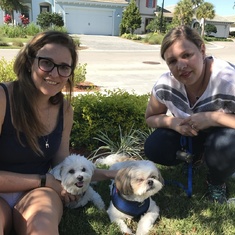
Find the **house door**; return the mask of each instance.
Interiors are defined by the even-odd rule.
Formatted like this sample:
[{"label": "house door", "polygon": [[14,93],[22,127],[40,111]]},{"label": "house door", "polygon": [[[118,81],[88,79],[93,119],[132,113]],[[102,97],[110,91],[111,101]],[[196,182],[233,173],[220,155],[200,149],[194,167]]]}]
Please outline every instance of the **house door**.
[{"label": "house door", "polygon": [[109,9],[91,8],[66,8],[65,11],[66,16],[65,23],[67,29],[69,33],[77,34],[98,35],[113,35],[113,29],[114,25],[113,20],[113,10]]}]

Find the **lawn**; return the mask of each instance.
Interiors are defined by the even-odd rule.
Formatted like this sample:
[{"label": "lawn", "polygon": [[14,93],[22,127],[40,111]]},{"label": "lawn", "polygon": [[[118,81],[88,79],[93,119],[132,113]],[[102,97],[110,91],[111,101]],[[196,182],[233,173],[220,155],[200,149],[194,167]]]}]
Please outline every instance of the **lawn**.
[{"label": "lawn", "polygon": [[[235,205],[221,205],[208,202],[204,196],[206,188],[205,180],[206,174],[206,168],[203,166],[194,172],[193,179],[193,195],[189,199],[183,189],[174,185],[166,185],[158,194],[153,197],[160,209],[160,217],[156,222],[149,235],[190,235],[194,234],[199,235],[235,235],[235,225],[234,221],[235,215]],[[60,235],[75,235],[79,234],[88,235],[93,235],[97,234],[104,235],[121,235],[121,234],[116,225],[110,223],[107,213],[104,211],[100,211],[91,204],[86,205],[86,207],[77,209],[71,209],[65,208],[64,215],[60,225]],[[173,179],[187,185],[187,176],[183,171],[184,167],[179,166],[177,167],[159,167],[165,180]],[[109,204],[109,181],[104,181],[99,183],[95,186],[95,190],[99,192],[105,202],[107,209]],[[231,178],[228,182],[229,193],[229,197],[235,197],[235,181]],[[131,228],[135,229],[138,220],[135,220],[130,223]]]}]

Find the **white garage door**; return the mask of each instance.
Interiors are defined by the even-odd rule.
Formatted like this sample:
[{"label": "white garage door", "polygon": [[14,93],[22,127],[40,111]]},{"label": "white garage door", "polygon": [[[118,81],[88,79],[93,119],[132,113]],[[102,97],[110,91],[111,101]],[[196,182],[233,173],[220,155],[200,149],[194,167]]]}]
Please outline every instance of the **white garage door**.
[{"label": "white garage door", "polygon": [[89,8],[67,8],[65,9],[66,19],[66,27],[69,33],[77,34],[98,35],[112,35],[113,33],[113,11],[109,9]]}]

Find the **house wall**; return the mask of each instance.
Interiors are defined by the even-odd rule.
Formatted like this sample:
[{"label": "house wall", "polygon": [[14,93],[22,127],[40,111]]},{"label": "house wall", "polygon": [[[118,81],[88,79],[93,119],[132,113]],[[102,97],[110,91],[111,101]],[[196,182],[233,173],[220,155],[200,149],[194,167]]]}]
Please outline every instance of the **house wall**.
[{"label": "house wall", "polygon": [[[121,1],[73,1],[65,0],[67,1],[59,0],[32,0],[29,6],[29,18],[30,22],[37,22],[37,17],[40,13],[40,6],[48,6],[50,12],[56,12],[62,15],[66,28],[68,24],[68,33],[80,33],[109,35],[118,36],[119,34],[119,26],[121,22],[123,9],[129,4],[125,0]],[[0,25],[4,25],[4,19],[3,12],[4,11],[0,10]],[[15,13],[17,21],[16,24],[21,22],[19,18],[20,13]],[[68,13],[73,15],[73,17],[69,17]],[[79,15],[76,13],[80,13]]]},{"label": "house wall", "polygon": [[210,24],[215,25],[217,29],[217,33],[212,33],[210,34],[216,37],[225,38],[227,38],[229,36],[230,26],[231,25],[226,22],[220,22],[206,21],[206,24]]},{"label": "house wall", "polygon": [[133,32],[136,34],[144,34],[146,30],[146,27],[149,22],[150,19],[154,19],[155,17],[155,13],[157,5],[158,0],[155,0],[155,3],[154,3],[152,8],[146,6],[148,0],[136,0],[136,4],[139,9],[142,20],[141,23],[141,27]]}]

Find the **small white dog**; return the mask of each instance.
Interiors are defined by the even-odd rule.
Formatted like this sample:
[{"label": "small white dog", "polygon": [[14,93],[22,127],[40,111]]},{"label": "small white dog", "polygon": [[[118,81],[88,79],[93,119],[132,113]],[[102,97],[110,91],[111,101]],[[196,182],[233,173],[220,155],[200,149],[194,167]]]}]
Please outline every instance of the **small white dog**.
[{"label": "small white dog", "polygon": [[[128,218],[140,217],[137,228],[136,235],[146,235],[152,227],[159,215],[159,208],[151,198],[151,196],[155,195],[158,191],[162,189],[164,182],[159,170],[153,162],[146,160],[127,161],[128,158],[122,155],[117,154],[113,154],[96,162],[100,164],[111,165],[110,170],[119,170],[114,180],[110,186],[110,190],[112,199],[107,212],[111,221],[117,223],[121,231],[128,234],[133,234],[130,228],[129,229],[124,220]],[[121,158],[124,162],[120,162]]]},{"label": "small white dog", "polygon": [[96,168],[94,164],[83,156],[74,154],[71,154],[62,162],[53,168],[50,173],[53,174],[56,179],[60,180],[63,187],[66,191],[73,195],[81,195],[79,201],[69,203],[67,206],[70,208],[74,208],[81,207],[85,206],[89,201],[93,202],[96,207],[101,210],[105,209],[104,203],[100,195],[96,192],[94,190],[90,185],[91,179],[95,169]]}]

